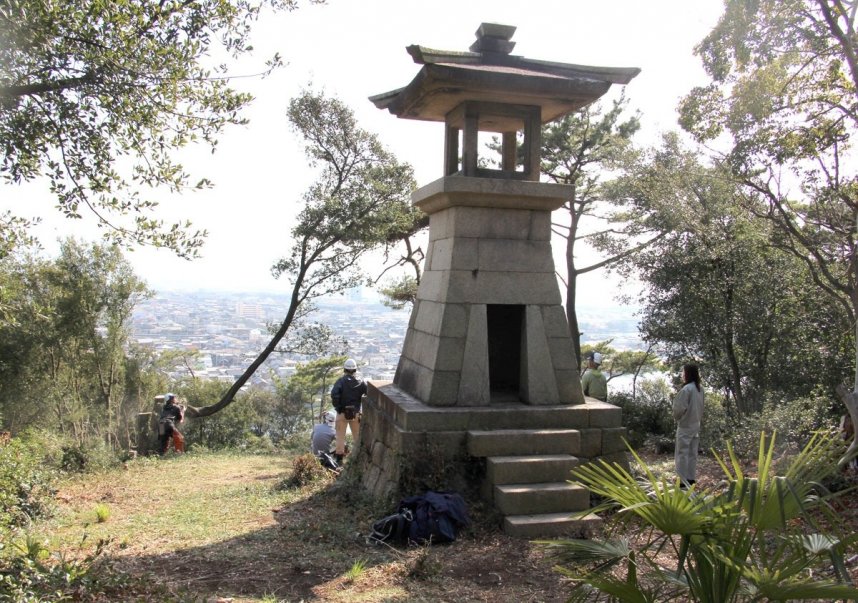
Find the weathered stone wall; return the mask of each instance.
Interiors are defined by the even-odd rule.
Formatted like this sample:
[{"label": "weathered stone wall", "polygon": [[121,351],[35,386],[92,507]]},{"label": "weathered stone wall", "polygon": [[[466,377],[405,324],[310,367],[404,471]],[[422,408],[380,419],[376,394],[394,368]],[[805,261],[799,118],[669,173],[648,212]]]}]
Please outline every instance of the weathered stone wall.
[{"label": "weathered stone wall", "polygon": [[367,398],[362,407],[361,435],[357,454],[352,464],[366,490],[377,499],[394,501],[417,492],[405,491],[403,487],[449,488],[461,491],[480,488],[482,459],[472,456],[468,446],[468,432],[473,430],[544,429],[570,428],[580,430],[580,438],[571,439],[569,454],[576,456],[583,462],[600,459],[627,463],[626,448],[622,439],[624,435],[620,408],[588,398],[586,404],[530,407],[522,404],[497,405],[475,408],[439,408],[426,405],[389,382],[370,382]]}]

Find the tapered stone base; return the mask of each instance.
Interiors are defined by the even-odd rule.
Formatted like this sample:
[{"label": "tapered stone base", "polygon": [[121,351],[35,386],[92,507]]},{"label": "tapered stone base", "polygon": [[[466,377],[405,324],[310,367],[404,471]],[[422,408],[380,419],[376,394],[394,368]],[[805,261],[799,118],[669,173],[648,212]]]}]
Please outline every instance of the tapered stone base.
[{"label": "tapered stone base", "polygon": [[556,278],[551,249],[551,211],[561,206],[570,191],[561,185],[450,176],[437,181],[415,192],[414,203],[430,214],[429,246],[423,274],[394,381],[398,387],[431,406],[487,406],[495,402],[512,400],[532,405],[582,404],[584,400],[572,344]]}]

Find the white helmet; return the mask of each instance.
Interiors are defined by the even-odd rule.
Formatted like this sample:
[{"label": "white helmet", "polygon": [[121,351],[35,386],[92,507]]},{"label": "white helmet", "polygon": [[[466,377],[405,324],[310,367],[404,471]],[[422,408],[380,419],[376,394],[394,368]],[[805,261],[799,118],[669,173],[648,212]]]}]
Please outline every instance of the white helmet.
[{"label": "white helmet", "polygon": [[334,426],[336,419],[336,413],[331,410],[327,410],[323,415],[323,422],[330,426]]},{"label": "white helmet", "polygon": [[172,400],[176,397],[174,393],[166,393],[164,396],[165,403],[166,402],[168,402]]},{"label": "white helmet", "polygon": [[357,370],[357,365],[354,359],[349,358],[345,361],[344,366],[343,365],[344,370],[351,371]]}]

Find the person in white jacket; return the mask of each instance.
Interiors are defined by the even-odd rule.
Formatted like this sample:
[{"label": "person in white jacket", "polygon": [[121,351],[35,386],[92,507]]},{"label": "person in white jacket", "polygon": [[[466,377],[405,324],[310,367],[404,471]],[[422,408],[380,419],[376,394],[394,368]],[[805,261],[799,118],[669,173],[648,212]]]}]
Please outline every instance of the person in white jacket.
[{"label": "person in white jacket", "polygon": [[678,393],[673,402],[673,415],[677,422],[675,449],[675,467],[683,489],[696,483],[696,470],[699,442],[699,434],[704,408],[704,395],[700,380],[698,365],[688,364],[683,366],[682,372],[683,386]]}]

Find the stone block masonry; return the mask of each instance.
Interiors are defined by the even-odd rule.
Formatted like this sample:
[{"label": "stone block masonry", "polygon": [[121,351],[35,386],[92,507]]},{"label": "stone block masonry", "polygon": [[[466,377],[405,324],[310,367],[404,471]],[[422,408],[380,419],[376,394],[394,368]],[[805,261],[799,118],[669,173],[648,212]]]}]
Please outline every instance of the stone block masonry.
[{"label": "stone block masonry", "polygon": [[422,489],[453,489],[463,492],[478,492],[486,473],[486,459],[497,454],[496,448],[505,441],[516,445],[515,454],[562,454],[574,458],[570,465],[601,459],[623,460],[622,437],[626,431],[621,427],[608,427],[619,408],[588,398],[584,405],[528,405],[520,403],[494,404],[488,407],[440,407],[427,405],[390,382],[371,381],[363,407],[362,428],[356,456],[351,466],[356,470],[364,487],[376,498],[393,503]]}]

